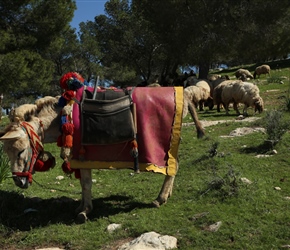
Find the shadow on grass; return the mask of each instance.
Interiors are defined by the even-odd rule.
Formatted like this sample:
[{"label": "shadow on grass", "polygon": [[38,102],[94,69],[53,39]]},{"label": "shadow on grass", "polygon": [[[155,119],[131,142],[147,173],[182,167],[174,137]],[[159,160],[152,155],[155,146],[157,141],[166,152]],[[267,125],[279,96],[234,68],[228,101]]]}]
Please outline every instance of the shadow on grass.
[{"label": "shadow on grass", "polygon": [[264,154],[268,153],[272,148],[266,143],[265,143],[255,146],[243,148],[240,149],[240,153],[249,154],[253,153],[260,154]]},{"label": "shadow on grass", "polygon": [[[33,198],[24,197],[21,193],[4,191],[0,191],[0,224],[4,225],[4,226],[13,230],[28,231],[32,228],[43,227],[47,226],[49,224],[54,224],[61,223],[71,225],[75,223],[76,214],[75,212],[76,208],[80,205],[80,201],[75,200],[64,196],[55,198],[43,199],[35,197]],[[111,216],[115,214],[129,212],[137,208],[148,208],[153,206],[150,204],[142,203],[134,201],[132,197],[113,195],[108,197],[96,199],[93,199],[94,210],[89,215],[89,219],[92,220],[104,217]]]},{"label": "shadow on grass", "polygon": [[206,111],[203,113],[199,113],[199,115],[203,118],[214,118],[212,117],[219,118],[223,118],[220,120],[230,120],[234,117],[238,117],[238,114],[236,113],[235,112],[227,115],[226,114],[224,110],[220,112],[218,112],[215,110],[211,111]]}]

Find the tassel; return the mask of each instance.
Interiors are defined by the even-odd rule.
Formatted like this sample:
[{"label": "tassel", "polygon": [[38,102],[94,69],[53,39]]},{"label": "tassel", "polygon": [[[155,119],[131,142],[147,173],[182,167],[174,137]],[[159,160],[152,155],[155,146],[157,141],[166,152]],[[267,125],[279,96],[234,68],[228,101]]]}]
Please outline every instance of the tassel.
[{"label": "tassel", "polygon": [[47,160],[48,161],[43,161],[39,159],[37,160],[34,166],[34,170],[38,172],[43,172],[49,170],[49,169],[54,167],[55,165],[55,159],[56,158],[52,157]]},{"label": "tassel", "polygon": [[67,135],[73,135],[74,129],[74,125],[71,123],[64,123],[62,126],[62,132]]},{"label": "tassel", "polygon": [[62,165],[62,169],[64,173],[65,172],[67,174],[72,174],[73,172],[73,171],[70,166],[70,162],[66,161],[64,161]]},{"label": "tassel", "polygon": [[132,140],[134,141],[131,141],[131,147],[132,147],[131,151],[131,155],[135,158],[139,157],[138,156],[138,145],[136,140]]},{"label": "tassel", "polygon": [[73,147],[73,136],[71,135],[63,135],[63,145],[61,146],[66,147],[70,148]]}]

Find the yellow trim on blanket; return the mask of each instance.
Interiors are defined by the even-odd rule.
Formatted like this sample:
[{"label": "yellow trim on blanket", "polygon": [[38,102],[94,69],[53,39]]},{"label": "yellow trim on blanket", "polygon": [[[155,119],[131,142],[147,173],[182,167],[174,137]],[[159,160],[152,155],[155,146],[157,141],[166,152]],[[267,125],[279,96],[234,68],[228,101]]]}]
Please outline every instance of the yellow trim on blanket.
[{"label": "yellow trim on blanket", "polygon": [[[132,162],[114,162],[94,161],[89,161],[71,160],[70,162],[72,170],[73,169],[79,169],[77,168],[86,169],[133,169],[134,165]],[[156,173],[160,173],[166,175],[166,167],[159,167],[152,164],[140,163],[139,162],[139,167],[140,171],[152,171]]]},{"label": "yellow trim on blanket", "polygon": [[[175,113],[174,121],[172,129],[172,135],[171,139],[170,148],[168,152],[169,159],[168,160],[168,166],[159,167],[153,164],[147,163],[139,163],[139,169],[142,171],[151,171],[162,174],[171,176],[175,176],[177,172],[178,164],[177,160],[178,156],[178,150],[180,142],[181,134],[182,121],[183,103],[183,87],[174,87],[175,93],[176,108]],[[77,168],[86,169],[124,169],[133,168],[133,162],[115,162],[93,161],[82,161],[73,159],[70,162],[72,169],[79,169]]]},{"label": "yellow trim on blanket", "polygon": [[[175,91],[176,111],[174,119],[174,123],[172,128],[172,132],[171,143],[170,148],[168,152],[169,159],[168,160],[168,164],[167,169],[166,167],[167,173],[166,174],[170,176],[175,176],[178,170],[178,160],[177,162],[178,154],[178,150],[180,142],[181,134],[182,121],[183,103],[183,87],[174,87]],[[147,167],[147,170],[151,170],[156,171],[150,167]]]}]

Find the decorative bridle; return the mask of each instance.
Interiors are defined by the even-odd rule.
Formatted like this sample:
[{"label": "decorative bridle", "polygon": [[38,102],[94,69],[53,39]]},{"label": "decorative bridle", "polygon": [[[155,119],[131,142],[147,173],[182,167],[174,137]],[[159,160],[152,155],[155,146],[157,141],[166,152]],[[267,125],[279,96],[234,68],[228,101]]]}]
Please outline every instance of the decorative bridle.
[{"label": "decorative bridle", "polygon": [[[30,141],[30,144],[28,159],[26,162],[23,172],[12,172],[13,176],[22,177],[27,177],[29,183],[32,183],[32,176],[34,169],[35,164],[39,156],[43,151],[43,145],[40,138],[33,128],[29,123],[25,122],[21,122],[20,125],[24,132],[27,134]],[[42,134],[43,136],[43,125],[41,121],[40,122],[40,126]]]}]

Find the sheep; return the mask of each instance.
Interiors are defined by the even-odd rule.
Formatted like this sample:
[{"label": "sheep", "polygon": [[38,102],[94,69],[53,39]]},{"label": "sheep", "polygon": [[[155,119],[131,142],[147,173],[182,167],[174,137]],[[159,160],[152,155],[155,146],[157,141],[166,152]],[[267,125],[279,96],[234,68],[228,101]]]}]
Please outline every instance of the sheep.
[{"label": "sheep", "polygon": [[217,112],[220,112],[220,105],[223,104],[222,99],[222,92],[225,86],[231,84],[237,83],[241,83],[243,81],[239,80],[222,80],[224,81],[219,80],[221,81],[216,81],[214,87],[215,85],[212,96],[213,98],[213,102],[217,107]]},{"label": "sheep", "polygon": [[210,94],[211,92],[211,88],[209,82],[206,80],[197,79],[193,77],[188,77],[186,81],[188,81],[186,85],[188,88],[188,83],[190,87],[191,86],[195,86],[203,88],[204,90],[208,92],[207,95],[209,96],[208,100],[201,100],[198,102],[199,106],[199,110],[202,111],[204,106],[204,104],[208,105],[212,99]]},{"label": "sheep", "polygon": [[188,97],[189,98],[184,98],[184,113],[183,117],[185,117],[187,115],[188,111],[186,100],[188,100],[192,102],[195,106],[197,108],[199,104],[205,101],[209,98],[210,98],[209,91],[206,89],[200,86],[201,87],[195,86],[189,86],[184,89],[184,95]]},{"label": "sheep", "polygon": [[253,83],[247,82],[238,81],[227,84],[223,87],[221,95],[221,100],[226,110],[226,114],[228,115],[228,109],[229,103],[234,103],[234,108],[239,115],[240,113],[237,106],[238,103],[242,103],[244,104],[243,115],[247,116],[247,108],[250,107],[254,107],[256,113],[257,111],[260,113],[263,111],[264,107],[263,99],[260,97],[259,92],[259,88],[255,85]]},{"label": "sheep", "polygon": [[259,78],[261,74],[263,74],[267,75],[267,73],[270,77],[270,73],[271,69],[269,65],[263,65],[259,66],[255,69],[254,74],[254,79],[256,79],[257,74],[258,76]]},{"label": "sheep", "polygon": [[195,85],[195,86],[202,88],[207,92],[206,95],[208,95],[208,98],[205,100],[199,102],[199,110],[202,111],[205,104],[205,106],[211,106],[213,102],[212,99],[211,90],[211,86],[209,82],[210,81],[203,80],[198,81]]},{"label": "sheep", "polygon": [[221,75],[215,74],[210,74],[207,76],[207,80],[212,81],[213,81],[222,77]]},{"label": "sheep", "polygon": [[191,76],[187,78],[186,79],[183,83],[183,84],[185,88],[189,86],[193,86],[196,85],[197,82],[200,81],[196,76]]},{"label": "sheep", "polygon": [[248,70],[244,69],[238,69],[235,73],[236,78],[241,80],[246,81],[247,79],[248,78],[253,79],[254,77]]}]

